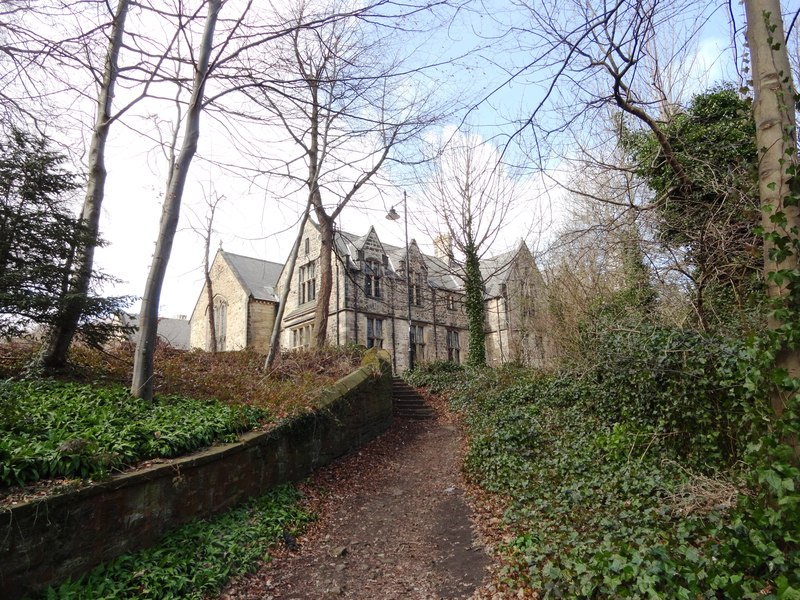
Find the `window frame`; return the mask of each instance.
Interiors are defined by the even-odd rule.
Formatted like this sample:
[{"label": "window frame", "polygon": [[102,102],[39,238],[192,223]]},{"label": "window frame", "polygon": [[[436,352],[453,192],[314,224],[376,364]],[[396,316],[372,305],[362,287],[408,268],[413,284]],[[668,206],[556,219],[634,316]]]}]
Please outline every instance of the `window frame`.
[{"label": "window frame", "polygon": [[316,300],[316,261],[312,260],[298,268],[298,304],[302,305]]},{"label": "window frame", "polygon": [[364,290],[365,296],[378,299],[382,298],[381,279],[382,279],[381,266],[379,262],[374,260],[369,260],[364,262]]},{"label": "window frame", "polygon": [[415,362],[424,360],[425,338],[425,328],[421,325],[411,325],[410,338],[409,342],[413,348],[414,358]]},{"label": "window frame", "polygon": [[460,364],[460,332],[456,329],[447,329],[446,332],[447,360],[450,362],[454,362]]},{"label": "window frame", "polygon": [[379,317],[374,317],[368,316],[366,319],[366,344],[367,348],[377,347],[378,348],[383,348],[383,329],[384,319]]}]

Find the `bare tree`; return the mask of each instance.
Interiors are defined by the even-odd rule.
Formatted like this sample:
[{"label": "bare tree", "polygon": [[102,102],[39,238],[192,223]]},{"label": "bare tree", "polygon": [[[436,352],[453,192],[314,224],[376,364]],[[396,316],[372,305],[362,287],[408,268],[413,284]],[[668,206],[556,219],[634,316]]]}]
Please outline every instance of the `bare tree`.
[{"label": "bare tree", "polygon": [[209,333],[209,350],[216,353],[218,349],[216,326],[216,317],[214,309],[214,289],[211,274],[211,244],[214,232],[214,223],[217,209],[220,203],[225,200],[225,196],[217,194],[216,190],[212,188],[204,197],[206,211],[202,219],[198,218],[199,224],[191,226],[192,230],[200,236],[203,242],[203,270],[206,292],[207,314]]},{"label": "bare tree", "polygon": [[[596,165],[592,168],[582,168],[566,186],[569,191],[569,217],[547,252],[548,308],[549,329],[557,354],[564,358],[592,360],[586,342],[595,323],[601,323],[600,328],[608,328],[612,319],[622,327],[634,327],[648,318],[653,308],[655,293],[651,279],[652,267],[662,258],[652,236],[644,236],[650,211],[642,207],[642,185],[632,172],[624,169],[624,162],[620,160],[616,169]],[[661,290],[668,285],[664,280]]]},{"label": "bare tree", "polygon": [[205,85],[208,76],[215,31],[222,0],[208,0],[208,10],[195,64],[191,95],[184,124],[183,138],[180,150],[171,167],[164,200],[158,238],[142,301],[140,316],[140,334],[134,356],[134,367],[131,388],[132,395],[149,400],[153,399],[153,362],[156,343],[159,299],[178,223],[183,193],[189,169],[197,148]]},{"label": "bare tree", "polygon": [[75,334],[85,303],[92,277],[95,250],[99,233],[99,224],[107,174],[105,163],[105,149],[111,124],[120,115],[112,116],[112,106],[118,74],[118,64],[129,6],[129,0],[119,0],[112,22],[105,64],[99,89],[96,119],[89,152],[87,187],[80,220],[82,226],[86,228],[90,241],[79,248],[76,256],[74,274],[70,282],[69,292],[57,323],[48,333],[39,356],[39,362],[47,369],[62,367],[65,363],[68,349]]},{"label": "bare tree", "polygon": [[[299,155],[290,159],[287,164],[304,163],[306,172],[300,179],[305,187],[320,228],[319,287],[314,321],[315,345],[326,344],[329,307],[332,285],[332,258],[335,223],[344,209],[373,180],[384,165],[393,149],[418,134],[430,121],[430,116],[422,114],[423,99],[416,96],[412,87],[403,87],[407,82],[398,64],[381,55],[383,41],[379,30],[366,20],[364,11],[342,12],[336,2],[324,12],[342,15],[335,20],[326,20],[311,8],[312,3],[302,0],[294,5],[291,19],[296,28],[276,57],[277,69],[286,75],[283,80],[264,83],[261,96],[253,99],[276,117],[299,150]],[[313,28],[302,27],[303,22],[323,22]]]},{"label": "bare tree", "polygon": [[280,324],[283,318],[291,287],[297,259],[305,228],[312,205],[310,198],[304,210],[298,227],[298,231],[288,261],[285,266],[286,272],[286,283],[281,292],[272,330],[268,354],[264,366],[265,370],[271,369],[280,352]]},{"label": "bare tree", "polygon": [[[464,282],[469,335],[469,363],[479,365],[486,363],[485,334],[484,283],[496,273],[481,269],[481,261],[492,248],[507,220],[510,211],[519,198],[520,190],[500,160],[500,152],[493,146],[472,135],[459,134],[452,137],[447,145],[438,152],[438,160],[422,175],[424,190],[419,203],[425,208],[425,220],[418,224],[434,239],[444,235],[450,247],[451,268]],[[507,269],[507,264],[495,265],[494,271]]]}]

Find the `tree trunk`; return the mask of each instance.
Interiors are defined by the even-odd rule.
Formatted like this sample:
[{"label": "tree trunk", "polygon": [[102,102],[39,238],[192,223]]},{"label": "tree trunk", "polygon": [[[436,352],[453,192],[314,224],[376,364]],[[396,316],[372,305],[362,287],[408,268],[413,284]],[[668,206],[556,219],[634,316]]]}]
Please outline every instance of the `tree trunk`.
[{"label": "tree trunk", "polygon": [[214,306],[214,299],[213,284],[210,272],[209,256],[210,248],[210,231],[208,231],[208,236],[205,241],[204,270],[205,281],[207,297],[207,313],[209,329],[210,345],[209,350],[213,353],[217,353],[217,347],[216,328]]},{"label": "tree trunk", "polygon": [[323,347],[327,342],[327,331],[329,307],[332,288],[332,260],[334,233],[334,219],[330,217],[322,210],[316,209],[316,215],[319,219],[320,239],[320,250],[318,270],[319,286],[316,297],[316,303],[314,321],[315,347]]},{"label": "tree trunk", "polygon": [[[759,150],[759,191],[762,207],[762,226],[764,230],[764,267],[769,297],[775,300],[779,310],[770,317],[770,327],[776,330],[796,318],[796,311],[788,310],[796,293],[797,283],[791,275],[798,269],[798,257],[794,245],[800,225],[800,217],[797,206],[785,201],[791,196],[790,181],[797,166],[794,93],[779,0],[746,0],[747,34],[752,60],[752,74],[754,89],[754,112],[757,146]],[[800,352],[785,345],[776,356],[776,366],[787,371],[791,377],[800,377]],[[783,414],[786,390],[776,389],[771,396],[772,407],[779,417]],[[798,445],[795,439],[790,441],[798,455]],[[782,252],[782,246],[790,248],[788,252]],[[782,276],[789,272],[788,279]]]},{"label": "tree trunk", "polygon": [[271,369],[280,351],[280,326],[285,310],[293,279],[296,262],[303,236],[305,226],[307,222],[311,206],[310,202],[306,206],[300,222],[297,236],[290,254],[289,260],[286,266],[287,272],[286,282],[282,290],[278,306],[271,336],[269,351],[264,366],[265,370]]},{"label": "tree trunk", "polygon": [[105,162],[105,149],[111,123],[111,112],[118,69],[118,62],[130,0],[119,0],[113,22],[97,104],[98,108],[88,159],[88,182],[81,215],[81,226],[85,228],[87,242],[79,248],[76,256],[74,273],[68,294],[64,296],[57,323],[47,334],[37,361],[46,369],[62,368],[66,363],[67,352],[76,332],[89,290],[93,269],[94,254],[99,234],[99,223],[107,173]]},{"label": "tree trunk", "polygon": [[465,307],[467,316],[469,339],[468,343],[469,347],[468,364],[476,366],[486,365],[485,339],[485,306],[483,300],[483,285],[477,248],[470,242],[465,249]]},{"label": "tree trunk", "polygon": [[143,297],[139,320],[140,334],[134,357],[134,368],[130,394],[150,401],[153,397],[153,364],[157,333],[158,310],[161,291],[179,219],[182,197],[189,168],[197,148],[202,103],[216,24],[222,0],[210,0],[198,61],[195,67],[192,96],[189,103],[182,146],[169,178],[163,206],[157,242]]}]

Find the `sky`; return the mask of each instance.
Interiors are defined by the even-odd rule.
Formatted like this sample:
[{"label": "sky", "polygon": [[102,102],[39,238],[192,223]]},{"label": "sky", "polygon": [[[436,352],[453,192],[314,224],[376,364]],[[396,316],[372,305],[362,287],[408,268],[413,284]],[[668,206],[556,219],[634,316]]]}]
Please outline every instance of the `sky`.
[{"label": "sky", "polygon": [[[252,181],[230,175],[213,164],[217,161],[237,162],[239,147],[213,118],[202,117],[200,148],[189,175],[180,223],[161,296],[159,315],[166,317],[190,316],[202,287],[203,242],[192,226],[204,226],[205,198],[214,193],[222,197],[215,220],[212,253],[220,246],[227,251],[277,262],[285,262],[293,242],[298,213],[299,192],[287,192],[282,182],[262,177]],[[103,291],[108,294],[142,296],[156,238],[166,177],[164,156],[151,142],[131,130],[151,127],[153,105],[126,116],[126,126],[114,126],[107,151],[108,177],[100,231],[108,243],[96,253],[96,263],[101,269],[119,278],[122,282]],[[430,76],[448,94],[463,87],[465,97],[477,98],[480,92],[499,87],[515,64],[502,64],[504,57],[495,50],[514,40],[492,38],[502,26],[487,14],[486,4],[473,4],[474,11],[462,13],[451,27],[429,34],[417,44],[417,60],[458,56],[471,49],[476,54],[435,70]],[[517,207],[493,250],[499,254],[524,239],[534,251],[542,249],[567,218],[564,197],[535,172],[529,172],[523,186],[527,199]],[[392,205],[401,213],[402,191],[408,191],[409,236],[432,252],[431,241],[415,221],[424,220],[416,195],[424,193],[418,186],[391,183],[379,194],[370,194],[341,213],[339,227],[347,232],[364,233],[373,224],[381,240],[394,245],[403,245],[403,224],[384,219]],[[538,101],[547,79],[521,78],[512,84],[501,88],[467,117],[472,133],[494,141],[504,147],[507,117],[515,116]],[[730,36],[727,23],[719,17],[704,35],[698,47],[696,71],[706,73],[699,87],[727,77],[723,72]],[[433,128],[427,135],[435,137],[457,129],[463,112]],[[512,63],[521,58],[522,52],[520,47],[504,56]],[[554,163],[550,177],[557,179],[575,174],[561,172]],[[265,144],[281,145],[263,137]],[[137,312],[136,302],[129,310]]]}]

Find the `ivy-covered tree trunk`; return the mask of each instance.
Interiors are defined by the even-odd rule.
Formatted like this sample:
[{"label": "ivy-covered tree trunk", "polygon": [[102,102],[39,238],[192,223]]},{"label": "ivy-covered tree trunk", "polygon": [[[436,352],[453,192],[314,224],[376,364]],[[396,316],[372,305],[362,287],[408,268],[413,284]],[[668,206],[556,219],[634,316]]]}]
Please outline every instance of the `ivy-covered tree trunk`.
[{"label": "ivy-covered tree trunk", "polygon": [[[791,76],[791,69],[786,49],[779,0],[749,0],[745,2],[747,13],[747,34],[752,57],[754,96],[754,113],[757,143],[759,150],[759,190],[762,206],[762,226],[765,232],[764,261],[769,296],[773,298],[789,297],[799,285],[788,276],[798,265],[797,251],[790,246],[798,236],[792,229],[800,226],[797,207],[792,200],[791,182],[796,164],[796,147],[794,91]],[[781,315],[775,315],[772,327],[781,325]]]},{"label": "ivy-covered tree trunk", "polygon": [[465,307],[467,316],[469,337],[469,350],[468,361],[470,365],[480,366],[486,364],[485,339],[484,327],[485,321],[485,308],[483,298],[483,283],[477,249],[474,244],[468,244],[465,250],[466,257],[465,264]]},{"label": "ivy-covered tree trunk", "polygon": [[[779,0],[746,0],[747,34],[752,60],[752,75],[754,90],[754,112],[757,146],[759,150],[759,193],[762,205],[762,226],[764,230],[764,267],[769,297],[775,301],[775,308],[770,317],[770,328],[784,332],[782,345],[776,356],[776,367],[795,378],[800,378],[800,352],[797,348],[798,299],[800,295],[800,277],[798,277],[800,216],[797,193],[792,191],[791,184],[797,169],[797,146],[795,112],[795,94],[786,45]],[[772,407],[778,417],[783,415],[788,401],[793,397],[796,403],[796,390],[777,388],[771,394]],[[787,441],[793,446],[796,459],[800,453],[796,434],[789,433]]]}]

